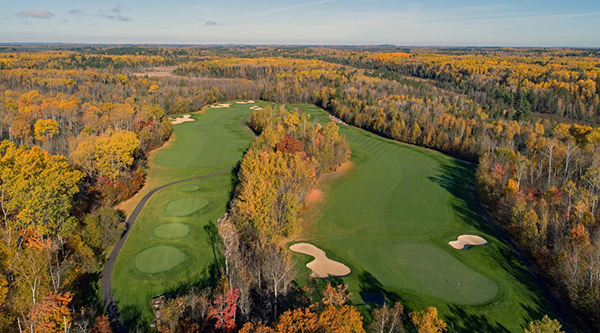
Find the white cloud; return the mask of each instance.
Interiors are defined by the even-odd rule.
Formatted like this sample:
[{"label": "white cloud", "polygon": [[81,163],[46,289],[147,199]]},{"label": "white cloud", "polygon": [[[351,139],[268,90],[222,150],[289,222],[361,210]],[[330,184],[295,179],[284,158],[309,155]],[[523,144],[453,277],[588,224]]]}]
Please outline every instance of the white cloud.
[{"label": "white cloud", "polygon": [[42,10],[24,10],[17,13],[16,14],[17,16],[31,18],[47,19],[55,16],[54,14],[48,11]]}]

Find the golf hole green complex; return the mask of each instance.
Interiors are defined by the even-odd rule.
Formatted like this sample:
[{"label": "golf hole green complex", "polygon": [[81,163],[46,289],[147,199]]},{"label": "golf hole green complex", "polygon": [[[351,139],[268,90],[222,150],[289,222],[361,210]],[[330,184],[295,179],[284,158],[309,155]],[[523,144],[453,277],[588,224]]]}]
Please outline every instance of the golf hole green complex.
[{"label": "golf hole green complex", "polygon": [[154,229],[154,235],[159,238],[168,239],[174,239],[183,237],[187,236],[189,232],[189,228],[186,224],[176,223],[170,223],[172,224],[167,224],[159,226]]},{"label": "golf hole green complex", "polygon": [[187,198],[182,198],[173,200],[168,203],[166,209],[166,213],[171,216],[177,217],[181,217],[189,215],[194,213],[207,206],[210,202],[207,198],[195,197],[189,197]]},{"label": "golf hole green complex", "polygon": [[138,270],[143,271],[141,272],[152,274],[167,271],[174,268],[183,262],[184,262],[186,256],[184,252],[177,247],[164,245],[149,248],[138,254],[135,260],[135,264]]}]

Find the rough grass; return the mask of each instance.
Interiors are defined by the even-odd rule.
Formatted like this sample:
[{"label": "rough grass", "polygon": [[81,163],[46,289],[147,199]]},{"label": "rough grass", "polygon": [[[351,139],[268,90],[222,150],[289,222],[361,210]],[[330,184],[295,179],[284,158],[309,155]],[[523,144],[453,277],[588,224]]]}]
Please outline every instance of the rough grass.
[{"label": "rough grass", "polygon": [[[539,318],[549,311],[534,282],[518,257],[509,247],[498,240],[496,232],[482,215],[473,197],[474,166],[435,152],[390,141],[356,128],[343,126],[340,130],[351,146],[354,166],[350,172],[323,185],[323,200],[318,214],[308,214],[317,222],[303,237],[326,251],[331,258],[349,266],[354,273],[340,280],[348,284],[354,295],[353,300],[356,305],[365,304],[383,294],[389,301],[401,301],[409,310],[420,310],[427,306],[437,306],[442,316],[458,331],[497,332],[520,332],[528,321]],[[489,241],[488,245],[462,250],[454,250],[447,243],[462,234],[480,235]],[[317,107],[305,105],[291,105],[287,107],[299,107],[322,123],[329,121],[326,113]],[[308,282],[309,270],[303,267],[307,259],[295,255],[299,260],[300,284]],[[306,221],[307,226],[314,225],[314,221]]]},{"label": "rough grass", "polygon": [[[115,297],[124,320],[130,324],[149,322],[152,318],[151,299],[162,294],[183,289],[193,283],[208,285],[216,275],[219,257],[212,243],[216,219],[224,214],[233,184],[232,173],[225,174],[168,187],[156,193],[149,201],[135,223],[115,265],[112,280]],[[197,121],[175,125],[173,137],[168,144],[151,155],[146,186],[126,207],[129,214],[141,196],[156,187],[174,181],[202,175],[234,167],[254,138],[242,128],[241,122],[252,112],[247,105],[232,104],[231,108],[209,109],[191,116]]]}]

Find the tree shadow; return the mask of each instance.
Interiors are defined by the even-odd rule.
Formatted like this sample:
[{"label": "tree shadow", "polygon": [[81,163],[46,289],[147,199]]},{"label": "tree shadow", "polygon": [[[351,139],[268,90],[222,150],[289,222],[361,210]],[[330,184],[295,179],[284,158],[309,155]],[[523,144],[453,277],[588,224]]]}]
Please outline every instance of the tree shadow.
[{"label": "tree shadow", "polygon": [[[113,311],[109,311],[109,318],[111,325],[111,327],[114,333],[125,333],[129,332],[131,328],[140,327],[149,327],[150,322],[141,315],[141,312],[137,306],[129,305],[118,307],[120,308]],[[122,318],[123,322],[120,322],[118,317],[114,317],[120,313]],[[111,304],[108,308],[116,308],[116,304]]]},{"label": "tree shadow", "polygon": [[388,302],[394,303],[399,301],[402,302],[404,301],[398,293],[389,291],[383,287],[383,285],[369,272],[364,271],[359,273],[358,279],[360,292],[359,293],[362,299],[365,304],[375,306],[379,306],[384,304]]},{"label": "tree shadow", "polygon": [[221,243],[221,240],[218,232],[218,228],[216,224],[211,221],[208,221],[210,222],[203,227],[203,228],[206,233],[206,237],[208,242],[211,246],[213,254],[215,264],[219,265],[219,260],[217,255],[217,251]]},{"label": "tree shadow", "polygon": [[[227,211],[231,211],[231,204],[236,194],[236,190],[239,183],[239,177],[238,177],[241,166],[241,160],[236,163],[236,165],[231,169],[230,176],[230,180],[232,185],[230,190],[229,191],[227,207]],[[249,148],[244,151],[243,155],[244,157],[249,149]]]},{"label": "tree shadow", "polygon": [[95,306],[99,309],[101,309],[103,304],[100,287],[98,281],[100,281],[101,271],[95,272],[88,272],[80,275],[72,282],[73,286],[73,289],[78,291],[75,295],[73,300],[73,304],[77,304],[81,306]]},{"label": "tree shadow", "polygon": [[436,175],[427,177],[427,179],[437,184],[449,192],[456,199],[452,206],[457,215],[467,224],[485,233],[491,234],[495,235],[497,230],[492,226],[488,222],[486,213],[481,206],[475,194],[475,167],[465,162],[454,159],[442,161],[439,166],[438,171]]},{"label": "tree shadow", "polygon": [[452,209],[456,213],[457,217],[473,228],[493,236],[500,242],[485,253],[490,261],[489,265],[495,269],[500,268],[508,273],[524,286],[535,296],[530,298],[535,307],[521,303],[521,307],[527,311],[529,318],[538,319],[549,313],[559,317],[563,323],[563,328],[568,331],[573,330],[570,324],[564,320],[571,317],[573,312],[568,305],[557,300],[551,291],[545,278],[541,276],[532,258],[521,250],[506,231],[491,218],[477,197],[474,184],[475,174],[475,167],[459,160],[454,159],[441,162],[437,175],[428,177],[429,180],[440,185],[456,198],[452,205]]},{"label": "tree shadow", "polygon": [[449,310],[448,315],[446,315],[448,326],[448,332],[483,332],[506,333],[512,332],[498,322],[492,322],[484,316],[466,312],[465,310],[458,306],[454,305],[449,305]]}]

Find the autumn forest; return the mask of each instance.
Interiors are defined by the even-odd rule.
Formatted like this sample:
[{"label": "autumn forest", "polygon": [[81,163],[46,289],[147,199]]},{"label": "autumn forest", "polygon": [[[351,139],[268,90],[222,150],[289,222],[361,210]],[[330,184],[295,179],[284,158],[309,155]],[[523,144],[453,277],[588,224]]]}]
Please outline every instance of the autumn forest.
[{"label": "autumn forest", "polygon": [[[493,48],[237,46],[111,46],[105,45],[0,45],[0,207],[2,211],[0,253],[0,332],[169,332],[318,333],[481,332],[597,332],[600,328],[600,53],[597,49],[545,48]],[[164,184],[221,171],[224,179],[181,188],[182,193],[220,191],[219,199],[187,199],[177,208],[169,196],[164,218],[201,235],[184,240],[207,250],[200,259],[183,250],[180,265],[160,271],[143,270],[137,244],[146,246],[142,231],[147,220],[157,219],[133,208],[153,209],[163,197],[141,199]],[[396,254],[371,260],[358,244],[334,238],[346,232],[365,237],[365,248],[396,251],[394,243],[402,243],[404,254],[425,241],[433,259],[441,251],[457,263],[440,274],[449,283],[446,291],[418,276],[435,276]],[[291,244],[303,241],[320,247],[332,262],[348,267],[348,273],[319,278],[310,258],[289,250]],[[178,279],[178,286],[159,293],[139,289],[124,292],[118,279],[128,276],[150,281]],[[372,190],[384,193],[395,178],[368,173],[371,163],[399,177],[384,211],[369,205]],[[447,245],[462,231],[486,237],[487,243],[456,250]],[[112,282],[115,302],[107,303],[101,283],[106,263],[116,259]],[[236,143],[213,143],[204,130],[212,120],[220,126],[217,134]],[[149,261],[174,260],[187,243],[173,241],[172,256],[159,252]],[[383,236],[369,234],[381,214],[389,220]],[[167,173],[174,162],[160,154],[171,151],[188,160]],[[135,293],[141,309],[125,308],[123,299]],[[176,273],[186,265],[207,267],[201,274]],[[356,225],[350,210],[359,205],[366,213]],[[228,163],[199,166],[189,156]],[[446,221],[425,231],[423,223],[435,220]],[[340,222],[322,223],[333,215],[340,216]],[[438,167],[417,164],[421,157]],[[193,122],[176,122],[185,113]],[[387,266],[398,266],[401,274],[392,273]],[[176,213],[197,204],[198,210]],[[176,141],[190,140],[184,149]]]}]

